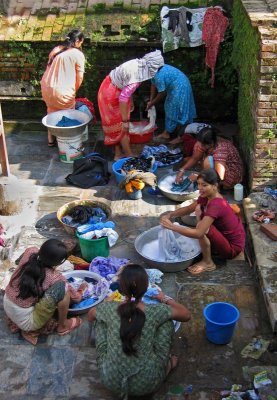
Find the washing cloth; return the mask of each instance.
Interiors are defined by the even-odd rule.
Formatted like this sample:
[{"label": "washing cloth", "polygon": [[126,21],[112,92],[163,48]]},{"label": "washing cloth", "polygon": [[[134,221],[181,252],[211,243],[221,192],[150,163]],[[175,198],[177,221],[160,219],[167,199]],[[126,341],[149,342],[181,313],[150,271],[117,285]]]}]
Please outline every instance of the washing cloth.
[{"label": "washing cloth", "polygon": [[[85,106],[88,110],[93,119],[93,123],[95,123],[97,122],[94,105],[91,101],[86,98],[77,98],[76,101],[75,105],[75,109],[79,109],[77,110],[82,111],[81,108],[83,106]],[[87,111],[86,113],[89,115]]]},{"label": "washing cloth", "polygon": [[101,222],[89,224],[82,225],[77,228],[77,230],[78,234],[82,235],[82,236],[88,232],[99,230],[101,230],[105,228],[109,228],[114,229],[115,227],[115,226],[114,222],[110,221],[105,221],[107,222]]},{"label": "washing cloth", "polygon": [[214,88],[214,82],[215,78],[214,73],[215,66],[220,44],[224,39],[224,35],[228,25],[228,18],[224,16],[222,9],[219,7],[210,7],[206,12],[204,16],[203,23],[202,38],[205,44],[206,48],[206,55],[205,59],[206,65],[210,68],[212,73],[211,82],[211,87]]},{"label": "washing cloth", "polygon": [[173,231],[163,228],[158,233],[159,245],[159,249],[160,257],[165,259],[167,261],[180,261],[182,249],[180,247],[177,241]]},{"label": "washing cloth", "polygon": [[78,120],[69,118],[65,116],[63,116],[61,120],[56,124],[56,126],[61,127],[70,127],[77,126],[82,124],[83,123]]},{"label": "washing cloth", "polygon": [[192,183],[190,179],[187,176],[180,184],[174,183],[173,184],[171,188],[172,193],[173,192],[177,192],[180,193],[186,191]]},{"label": "washing cloth", "polygon": [[158,295],[159,291],[158,288],[154,287],[149,287],[145,293],[142,299],[142,302],[146,304],[159,304],[160,302],[159,300],[151,298],[154,296]]},{"label": "washing cloth", "polygon": [[61,218],[62,222],[72,227],[76,227],[80,226],[80,223],[76,222],[74,222],[72,217],[68,215],[65,215],[65,216]]},{"label": "washing cloth", "polygon": [[70,308],[75,309],[80,309],[80,308],[92,306],[98,299],[98,297],[92,297],[88,298],[84,300],[79,303],[75,304],[77,303],[71,305]]},{"label": "washing cloth", "polygon": [[149,279],[149,283],[152,284],[158,284],[162,282],[162,277],[164,274],[159,270],[154,268],[152,269],[146,269],[147,274]]},{"label": "washing cloth", "polygon": [[121,173],[124,174],[132,170],[135,170],[145,172],[149,172],[152,168],[154,164],[155,160],[155,159],[152,155],[152,154],[145,157],[144,155],[137,157],[130,158],[124,162],[121,168]]},{"label": "washing cloth", "polygon": [[137,134],[140,135],[144,133],[148,132],[154,128],[156,128],[156,123],[155,125],[156,119],[156,110],[155,106],[151,106],[153,107],[150,107],[147,113],[147,117],[149,120],[148,124],[146,125],[135,124],[131,122],[129,124],[129,132],[133,134]]},{"label": "washing cloth", "polygon": [[168,149],[167,145],[152,146],[145,145],[142,151],[141,155],[145,157],[146,158],[152,155],[155,155],[155,161],[158,167],[163,167],[175,164],[181,161],[183,158],[182,150],[178,148],[172,150]]},{"label": "washing cloth", "polygon": [[89,271],[94,272],[100,275],[108,280],[111,280],[118,271],[123,265],[125,265],[131,261],[128,259],[123,258],[119,258],[112,256],[108,257],[96,256],[92,261],[89,268]]},{"label": "washing cloth", "polygon": [[107,236],[109,244],[109,247],[111,247],[115,245],[117,241],[119,236],[117,232],[113,229],[107,227],[102,229],[90,231],[84,234],[82,234],[82,238],[89,240],[94,238],[98,238],[102,237]]}]

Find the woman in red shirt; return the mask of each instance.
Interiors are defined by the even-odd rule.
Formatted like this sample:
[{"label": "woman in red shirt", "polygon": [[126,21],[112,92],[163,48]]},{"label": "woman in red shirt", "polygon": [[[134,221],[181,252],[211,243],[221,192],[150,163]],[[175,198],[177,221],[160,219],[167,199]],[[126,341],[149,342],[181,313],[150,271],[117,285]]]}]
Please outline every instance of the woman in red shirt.
[{"label": "woman in red shirt", "polygon": [[[211,271],[217,268],[212,259],[212,251],[227,259],[231,259],[235,257],[244,250],[245,240],[245,233],[244,228],[240,219],[234,212],[227,201],[219,192],[218,187],[219,178],[215,170],[211,169],[203,169],[197,178],[198,187],[200,196],[195,202],[188,206],[179,209],[161,216],[160,221],[161,225],[166,228],[188,237],[198,239],[202,252],[202,260],[187,269],[191,274],[198,274],[207,271]],[[194,211],[197,215],[198,221],[196,228],[189,228],[171,223],[171,218],[179,217],[193,213]]]}]

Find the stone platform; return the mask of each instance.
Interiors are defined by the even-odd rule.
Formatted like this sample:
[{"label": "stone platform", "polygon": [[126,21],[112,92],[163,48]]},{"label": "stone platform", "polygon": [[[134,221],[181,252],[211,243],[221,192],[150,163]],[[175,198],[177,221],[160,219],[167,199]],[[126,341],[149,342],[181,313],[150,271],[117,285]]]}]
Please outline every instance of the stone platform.
[{"label": "stone platform", "polygon": [[[230,389],[233,383],[240,383],[250,388],[254,372],[268,369],[273,380],[276,375],[276,353],[267,351],[257,360],[241,357],[241,350],[256,336],[270,341],[273,349],[276,337],[272,332],[272,319],[268,314],[264,299],[265,288],[257,277],[259,266],[272,272],[271,265],[267,261],[270,245],[260,241],[260,246],[254,245],[254,250],[261,253],[256,255],[257,265],[252,260],[251,265],[245,259],[228,261],[217,260],[218,270],[198,276],[192,276],[186,271],[164,274],[162,287],[166,293],[177,298],[192,311],[192,321],[182,325],[176,336],[180,351],[180,361],[178,366],[154,396],[154,400],[165,400],[169,388],[176,384],[193,384],[192,400],[203,400],[220,399],[219,390]],[[144,191],[143,198],[135,201],[127,198],[125,193],[119,190],[113,176],[108,185],[85,190],[66,185],[64,178],[72,169],[72,165],[59,162],[57,148],[47,148],[46,132],[39,123],[25,123],[14,126],[6,124],[7,142],[12,173],[18,178],[19,188],[23,185],[26,189],[21,191],[23,202],[28,206],[23,214],[14,217],[20,231],[18,243],[11,253],[10,260],[1,266],[1,283],[3,287],[10,275],[9,269],[14,267],[14,262],[27,246],[34,245],[40,246],[42,242],[51,237],[67,240],[71,238],[63,229],[56,217],[56,210],[67,202],[81,198],[92,198],[105,202],[110,205],[119,236],[116,246],[111,249],[111,255],[130,258],[133,262],[141,262],[134,248],[134,241],[138,234],[158,224],[159,216],[162,212],[175,209],[176,203],[162,196],[153,196]],[[12,335],[6,327],[2,303],[2,292],[0,304],[0,347],[3,361],[0,366],[0,399],[23,400],[41,399],[46,400],[71,400],[75,399],[116,400],[111,394],[101,384],[96,365],[93,330],[84,314],[82,327],[65,337],[54,335],[41,338],[39,343],[35,348],[16,334]],[[232,342],[225,346],[217,346],[207,341],[205,334],[203,312],[205,305],[215,301],[226,301],[234,304],[239,308],[241,315]],[[103,144],[101,128],[93,127],[87,147],[88,152],[97,150],[113,159]],[[246,213],[246,222],[253,237],[256,229],[250,218],[250,214]],[[257,235],[257,241],[265,239]]]}]

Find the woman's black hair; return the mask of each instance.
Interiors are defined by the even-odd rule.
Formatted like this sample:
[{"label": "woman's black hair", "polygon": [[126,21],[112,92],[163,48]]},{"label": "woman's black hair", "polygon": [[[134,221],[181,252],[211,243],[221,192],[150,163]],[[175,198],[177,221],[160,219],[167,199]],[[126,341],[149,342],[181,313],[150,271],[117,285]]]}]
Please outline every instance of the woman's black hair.
[{"label": "woman's black hair", "polygon": [[48,65],[51,65],[56,56],[67,50],[67,49],[75,47],[75,45],[76,41],[80,41],[80,40],[84,39],[84,34],[79,29],[75,29],[71,31],[70,31],[62,44],[63,46],[63,48],[52,57],[51,58],[48,63]]},{"label": "woman's black hair", "polygon": [[142,331],[145,321],[145,313],[136,306],[148,288],[148,276],[144,268],[137,264],[128,264],[123,269],[119,276],[120,292],[126,296],[126,302],[122,303],[118,308],[118,313],[121,319],[120,332],[120,338],[122,342],[122,348],[124,353],[128,355],[136,355],[136,350],[134,346],[135,339],[139,337]]},{"label": "woman's black hair", "polygon": [[198,141],[205,145],[211,145],[216,146],[217,142],[217,130],[212,127],[204,127],[198,132],[197,137],[197,141]]},{"label": "woman's black hair", "polygon": [[19,293],[17,297],[22,299],[26,299],[30,297],[41,298],[44,293],[42,286],[45,278],[47,268],[52,268],[59,265],[66,259],[68,255],[66,247],[62,242],[56,239],[50,239],[43,243],[38,253],[32,254],[27,262],[23,265],[21,274],[19,278]]},{"label": "woman's black hair", "polygon": [[214,169],[210,168],[206,168],[208,169],[203,169],[200,173],[197,178],[197,181],[200,177],[205,182],[212,185],[218,185],[220,181],[220,179],[217,173]]}]

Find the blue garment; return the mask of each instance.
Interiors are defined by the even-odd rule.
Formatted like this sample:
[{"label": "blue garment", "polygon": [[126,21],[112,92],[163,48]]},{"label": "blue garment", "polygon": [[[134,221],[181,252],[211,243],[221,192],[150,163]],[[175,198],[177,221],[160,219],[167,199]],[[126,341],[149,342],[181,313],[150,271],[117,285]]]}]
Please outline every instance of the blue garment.
[{"label": "blue garment", "polygon": [[98,299],[98,297],[92,297],[87,299],[86,299],[82,301],[79,303],[77,303],[70,305],[70,308],[74,309],[78,309],[80,308],[92,306]]},{"label": "blue garment", "polygon": [[183,125],[191,123],[196,116],[196,111],[194,99],[190,81],[184,73],[178,69],[170,65],[165,64],[155,75],[151,82],[156,86],[158,92],[166,91],[166,99],[164,104],[165,114],[165,128],[168,133],[172,133],[174,131],[178,124]]},{"label": "blue garment", "polygon": [[114,222],[110,221],[105,221],[107,222],[101,222],[89,224],[85,224],[78,227],[77,230],[78,234],[82,235],[88,232],[97,230],[101,230],[104,228],[109,228],[114,229],[115,227],[115,226]]},{"label": "blue garment", "polygon": [[56,124],[56,126],[61,127],[68,127],[77,126],[82,124],[83,123],[78,120],[69,118],[65,116],[63,116],[61,120]]},{"label": "blue garment", "polygon": [[160,302],[159,300],[151,298],[154,296],[158,295],[159,291],[157,288],[153,288],[151,287],[149,288],[148,288],[144,295],[142,299],[142,302],[145,304],[159,304]]}]

